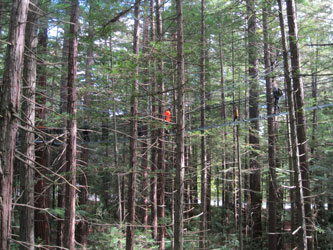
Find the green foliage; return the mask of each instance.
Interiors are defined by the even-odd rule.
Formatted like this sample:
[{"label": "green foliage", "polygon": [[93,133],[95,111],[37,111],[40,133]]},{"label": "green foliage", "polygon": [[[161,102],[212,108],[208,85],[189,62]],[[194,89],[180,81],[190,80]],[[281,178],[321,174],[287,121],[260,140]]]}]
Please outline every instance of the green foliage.
[{"label": "green foliage", "polygon": [[[110,227],[102,232],[96,232],[89,236],[89,240],[95,242],[91,249],[94,250],[113,250],[124,249],[126,242],[126,238],[124,230],[126,230],[125,226],[121,228],[114,227]],[[147,249],[150,250],[158,249],[159,248],[154,241],[151,236],[151,232],[144,233],[139,230],[135,230],[135,245],[134,249],[137,250]]]}]

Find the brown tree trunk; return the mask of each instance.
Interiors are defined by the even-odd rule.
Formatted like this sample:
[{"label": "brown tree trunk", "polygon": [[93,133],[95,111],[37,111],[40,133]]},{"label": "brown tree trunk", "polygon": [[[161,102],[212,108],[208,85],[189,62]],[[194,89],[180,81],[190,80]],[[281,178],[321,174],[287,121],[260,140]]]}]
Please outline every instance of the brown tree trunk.
[{"label": "brown tree trunk", "polygon": [[[289,113],[290,135],[290,140],[292,155],[292,161],[294,173],[294,181],[296,185],[295,196],[291,193],[291,198],[295,197],[296,199],[297,220],[295,222],[295,231],[296,229],[296,224],[298,230],[296,235],[297,239],[298,247],[301,249],[307,249],[307,245],[305,225],[305,216],[303,192],[303,188],[300,174],[300,165],[298,156],[299,154],[297,144],[296,127],[296,123],[294,101],[291,80],[290,76],[289,63],[287,43],[285,33],[284,21],[283,16],[281,0],[277,0],[279,7],[279,17],[281,36],[282,45],[283,51],[284,73],[285,80],[287,88],[288,109]],[[290,215],[293,216],[293,214]]]},{"label": "brown tree trunk", "polygon": [[[220,69],[221,97],[221,106],[222,106],[221,110],[221,114],[223,123],[225,123],[227,114],[226,113],[225,97],[224,80],[224,57],[222,47],[222,40],[221,33],[219,33],[219,53]],[[225,127],[223,128],[222,139],[223,146],[222,159],[222,172],[221,176],[222,180],[222,186],[221,184],[222,190],[222,198],[221,196],[222,202],[222,206],[224,206],[226,202],[227,184],[225,180],[226,179],[226,175],[224,171],[226,170],[227,166],[226,162],[227,162],[226,156],[227,158],[226,149],[226,145],[225,141],[227,136],[227,128]],[[222,218],[222,224],[223,222],[225,218]]]},{"label": "brown tree trunk", "polygon": [[[222,47],[222,40],[221,33],[219,33],[219,52],[220,70],[220,74],[221,94],[221,107],[222,105],[221,111],[221,115],[223,123],[227,122],[226,121],[226,107],[225,103],[224,76],[224,57]],[[222,143],[223,147],[222,152],[222,172],[221,176],[222,181],[221,185],[222,189],[222,198],[221,196],[222,201],[222,205],[224,205],[225,189],[226,185],[225,184],[225,175],[224,171],[226,168],[226,142],[225,144],[226,136],[226,127],[223,128],[222,137]],[[216,178],[219,179],[220,175]],[[219,205],[219,199],[218,201],[218,207]],[[221,219],[224,220],[224,218]]]},{"label": "brown tree trunk", "polygon": [[[153,122],[151,129],[151,138],[152,136],[151,142],[152,146],[151,153],[151,169],[152,173],[151,182],[151,199],[152,229],[153,237],[156,241],[158,238],[158,230],[157,223],[158,225],[157,196],[157,145],[158,141],[157,134],[157,129]],[[150,39],[153,43],[155,40],[155,32],[154,11],[154,0],[150,0],[150,14],[151,18],[150,27]],[[151,71],[152,77],[151,81],[152,83],[152,92],[155,93],[157,92],[156,73],[156,60],[154,57],[152,60],[152,73]],[[153,119],[157,118],[157,100],[156,95],[152,95],[152,115]]]},{"label": "brown tree trunk", "polygon": [[[60,108],[59,113],[64,114],[67,110],[67,85],[68,79],[67,75],[68,61],[69,41],[68,36],[68,28],[66,27],[64,32],[64,36],[62,52],[62,59],[63,63],[62,66],[62,70],[60,90]],[[67,135],[65,134],[62,139],[63,143],[61,147],[61,152],[62,152],[59,163],[59,171],[58,169],[59,175],[65,171],[66,159],[66,154],[65,154]],[[57,222],[57,234],[56,245],[60,247],[64,246],[63,245],[63,231],[64,223],[62,219]],[[58,208],[64,208],[65,184],[62,183],[58,185],[58,193],[57,202]],[[65,118],[62,123],[63,132],[66,130],[66,123]]]},{"label": "brown tree trunk", "polygon": [[[35,185],[35,206],[38,208],[44,209],[49,207],[49,201],[50,197],[49,194],[50,190],[48,189],[46,180],[43,176],[47,174],[47,166],[48,158],[47,150],[44,144],[41,143],[36,145],[35,151],[36,155],[37,168],[39,173],[36,172],[36,177],[37,181]],[[36,95],[36,118],[40,121],[36,122],[36,126],[39,130],[45,128],[46,114],[46,97],[47,75],[47,68],[44,61],[40,61],[37,67],[37,83],[38,91]],[[41,239],[44,245],[49,245],[50,241],[50,226],[49,215],[41,211],[35,210],[35,237]],[[40,19],[40,25],[38,37],[38,55],[43,58],[47,54],[48,30],[47,18]],[[43,3],[42,7],[43,11],[47,10],[47,6]]]},{"label": "brown tree trunk", "polygon": [[239,250],[243,250],[243,232],[242,219],[243,215],[242,210],[242,177],[241,168],[242,170],[241,163],[241,162],[240,141],[239,143],[240,135],[240,126],[241,125],[237,124],[236,131],[237,152],[238,178],[238,234],[239,246]]},{"label": "brown tree trunk", "polygon": [[13,0],[10,25],[6,55],[3,78],[2,84],[0,88],[0,118],[0,126],[1,130],[0,135],[0,218],[0,248],[3,250],[10,250],[11,228],[12,193],[14,155],[16,143],[16,138],[18,125],[17,118],[19,114],[21,78],[21,73],[24,49],[24,42],[25,30],[27,18],[29,1],[27,0]]},{"label": "brown tree trunk", "polygon": [[20,211],[20,240],[26,243],[19,248],[23,250],[25,249],[34,250],[34,209],[32,208],[34,205],[34,169],[33,169],[35,158],[34,142],[35,138],[33,131],[35,124],[35,100],[36,78],[36,73],[37,61],[35,55],[37,52],[37,40],[36,38],[37,34],[38,12],[37,6],[39,5],[39,0],[34,1],[31,1],[30,10],[28,14],[28,18],[26,28],[25,47],[28,48],[24,58],[23,81],[23,91],[24,101],[22,105],[22,119],[24,123],[25,130],[22,131],[22,152],[26,157],[26,162],[22,164],[21,175],[21,183],[23,195],[22,196],[21,202],[31,207],[22,207]]},{"label": "brown tree trunk", "polygon": [[77,55],[78,15],[79,4],[77,0],[72,0],[70,24],[70,32],[68,62],[68,85],[67,112],[70,117],[67,122],[67,140],[66,159],[67,163],[66,168],[68,184],[66,184],[65,207],[65,216],[64,237],[63,241],[65,247],[71,250],[75,249],[75,213],[76,209],[75,205],[76,189],[76,156],[77,152],[76,148],[77,142],[77,123],[76,119],[77,105],[76,101],[77,97],[76,88],[77,64]]},{"label": "brown tree trunk", "polygon": [[177,101],[177,120],[176,124],[177,128],[176,137],[176,177],[175,190],[177,190],[175,200],[174,245],[175,249],[179,250],[183,250],[184,237],[183,226],[184,197],[184,158],[185,116],[185,73],[184,50],[184,40],[183,17],[182,0],[176,0],[177,33]]},{"label": "brown tree trunk", "polygon": [[[163,127],[159,129],[158,146],[158,167],[159,171],[158,186],[158,217],[160,222],[159,225],[159,231],[158,240],[160,245],[160,249],[164,250],[165,246],[165,228],[164,224],[165,218],[165,174],[165,130]],[[159,97],[159,113],[162,119],[164,115],[164,98],[165,100],[164,93],[164,62],[163,57],[160,57],[157,68],[157,82],[159,90],[162,93]],[[157,41],[161,41],[163,39],[162,20],[161,11],[160,13],[161,7],[161,0],[155,0],[156,27],[156,31]]]},{"label": "brown tree trunk", "polygon": [[[80,187],[79,198],[79,204],[82,208],[80,209],[85,209],[88,204],[88,180],[89,154],[89,147],[88,145],[90,140],[89,135],[89,129],[90,129],[88,124],[90,120],[89,117],[89,110],[85,115],[85,122],[82,133],[83,135],[83,141],[81,157],[82,161],[82,170],[78,178],[79,183]],[[92,22],[93,21],[89,20],[88,32],[88,36],[91,40],[87,51],[86,66],[85,78],[86,82],[85,86],[88,87],[92,86],[92,77],[91,70],[93,62],[94,31],[93,30]],[[77,227],[77,240],[83,250],[87,249],[88,225],[86,216],[82,216],[82,218]],[[90,108],[91,100],[91,92],[86,92],[83,97],[83,104],[85,108]],[[90,6],[89,13],[89,17],[92,12],[92,6]],[[111,68],[112,71],[112,65]]]},{"label": "brown tree trunk", "polygon": [[302,182],[304,197],[304,204],[305,214],[307,222],[307,227],[303,229],[308,231],[306,233],[308,242],[307,247],[308,249],[312,249],[313,234],[311,203],[310,180],[310,176],[308,163],[307,158],[307,145],[306,126],[306,122],[304,106],[304,89],[302,79],[300,75],[301,67],[301,61],[299,48],[296,9],[295,0],[286,0],[287,10],[287,16],[289,31],[289,40],[291,60],[291,70],[293,82],[293,90],[295,94],[295,100],[296,124],[299,155],[299,159],[301,171]]},{"label": "brown tree trunk", "polygon": [[[249,143],[252,149],[250,153],[250,191],[252,222],[252,229],[253,241],[258,244],[258,247],[261,247],[262,226],[261,213],[261,206],[262,202],[261,191],[261,175],[260,166],[258,161],[259,139],[259,120],[251,122],[249,133]],[[259,117],[259,109],[258,100],[259,96],[258,75],[258,57],[257,53],[256,22],[256,9],[255,0],[247,0],[248,26],[248,37],[249,45],[248,49],[249,61],[249,84],[250,88],[249,95],[249,118]]]},{"label": "brown tree trunk", "polygon": [[[277,213],[276,209],[277,205],[277,191],[275,157],[276,157],[275,146],[275,133],[276,131],[274,121],[274,117],[269,117],[267,122],[268,126],[268,151],[269,173],[269,178],[268,176],[269,184],[268,207],[268,248],[271,250],[277,250]],[[264,46],[265,77],[266,85],[266,95],[267,115],[269,116],[273,114],[273,98],[272,93],[273,93],[271,65],[271,51],[269,41],[268,12],[268,9],[270,9],[270,3],[264,3],[263,12],[263,24]]]},{"label": "brown tree trunk", "polygon": [[[207,167],[208,169],[207,161],[206,142],[206,138],[204,135],[204,131],[201,131],[202,134],[201,139],[201,200],[201,210],[202,214],[200,218],[200,240],[199,245],[200,249],[207,249],[206,235],[207,227],[207,184],[208,174]],[[205,45],[206,47],[205,30],[205,0],[201,0],[201,45],[200,68],[200,83],[201,87],[200,91],[201,97],[201,111],[200,124],[201,128],[205,128],[205,120],[206,98],[206,50]]]},{"label": "brown tree trunk", "polygon": [[[149,150],[148,141],[148,125],[144,124],[142,129],[144,138],[142,140],[142,167],[143,175],[142,192],[143,208],[142,206],[143,212],[142,221],[144,228],[146,234],[149,228],[148,222],[149,210],[149,180],[148,176],[149,170],[149,157],[148,148]],[[148,53],[149,49],[148,49],[150,37],[149,39],[149,27],[151,23],[149,13],[149,0],[144,0],[144,17],[143,40],[142,51],[145,57],[148,57]],[[147,60],[149,61],[145,63],[145,68],[149,68],[143,71],[143,74],[149,75],[149,71],[150,65],[151,60]],[[149,84],[150,80],[146,80],[145,84]],[[149,99],[148,102],[149,104]]]},{"label": "brown tree trunk", "polygon": [[[131,99],[131,129],[130,150],[131,152],[130,157],[130,163],[131,171],[129,179],[129,186],[128,205],[129,209],[128,220],[129,225],[127,226],[126,239],[126,250],[134,250],[134,236],[136,205],[136,180],[137,172],[136,174],[137,164],[137,131],[138,123],[137,125],[138,105],[138,99],[137,95],[138,89],[138,84],[139,66],[136,66],[135,71],[135,79],[133,83],[133,91]],[[133,45],[133,53],[136,57],[136,63],[138,62],[139,48],[139,29],[140,7],[140,1],[137,1],[134,8],[134,22]]]}]

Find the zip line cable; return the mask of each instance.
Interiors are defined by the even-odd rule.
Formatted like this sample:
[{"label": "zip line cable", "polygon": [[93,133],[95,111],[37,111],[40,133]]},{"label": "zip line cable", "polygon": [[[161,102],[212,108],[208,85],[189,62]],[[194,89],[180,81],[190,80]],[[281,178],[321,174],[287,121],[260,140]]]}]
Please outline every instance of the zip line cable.
[{"label": "zip line cable", "polygon": [[[289,115],[289,112],[282,112],[280,113],[268,115],[260,115],[257,117],[230,122],[222,123],[224,124],[219,124],[208,126],[196,128],[189,130],[186,131],[186,132],[203,131],[210,129],[218,128],[226,126],[231,126],[243,123],[249,123],[254,121],[266,119],[279,116],[285,116]],[[318,105],[314,106],[305,108],[305,111],[309,111],[319,109],[328,108],[333,106],[333,103],[326,103],[328,104]]]}]

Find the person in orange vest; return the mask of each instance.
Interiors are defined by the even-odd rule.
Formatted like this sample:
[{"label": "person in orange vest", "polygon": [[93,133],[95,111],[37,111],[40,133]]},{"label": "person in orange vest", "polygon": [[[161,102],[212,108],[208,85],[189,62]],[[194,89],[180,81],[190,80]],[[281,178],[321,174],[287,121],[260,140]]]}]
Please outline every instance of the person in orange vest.
[{"label": "person in orange vest", "polygon": [[[165,121],[168,123],[170,123],[171,119],[171,110],[169,109],[167,109],[164,114],[165,116]],[[167,134],[169,134],[169,132],[167,128],[165,130],[166,135]]]},{"label": "person in orange vest", "polygon": [[171,120],[171,113],[170,109],[167,109],[165,112],[165,121],[170,122]]}]

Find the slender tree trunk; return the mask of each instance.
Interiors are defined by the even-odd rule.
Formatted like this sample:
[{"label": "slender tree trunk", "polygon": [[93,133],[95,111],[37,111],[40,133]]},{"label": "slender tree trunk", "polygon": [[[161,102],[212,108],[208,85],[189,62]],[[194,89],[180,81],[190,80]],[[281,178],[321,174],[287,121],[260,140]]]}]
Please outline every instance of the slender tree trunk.
[{"label": "slender tree trunk", "polygon": [[[89,154],[89,140],[90,142],[89,133],[91,132],[87,131],[90,129],[88,124],[90,120],[89,117],[89,111],[85,113],[85,123],[83,127],[84,131],[82,131],[83,135],[83,141],[81,157],[82,161],[82,170],[79,175],[78,179],[80,187],[79,198],[79,205],[83,207],[80,209],[85,211],[88,204],[88,180]],[[92,75],[91,71],[93,62],[94,30],[93,32],[92,20],[89,20],[88,32],[88,36],[91,40],[88,46],[87,53],[85,75],[86,84],[84,85],[88,88],[92,86]],[[77,227],[77,240],[83,250],[87,249],[88,226],[87,217],[83,216]],[[86,92],[83,97],[83,103],[84,107],[89,109],[91,105],[91,92]],[[89,17],[91,18],[92,11],[92,7],[90,4],[89,11]],[[112,65],[110,68],[112,69]]]},{"label": "slender tree trunk", "polygon": [[[226,110],[225,99],[224,78],[224,59],[222,47],[222,40],[221,33],[219,33],[219,50],[220,70],[220,75],[221,91],[221,103],[222,107],[221,110],[221,114],[223,122],[224,124],[226,121]],[[224,206],[226,201],[225,197],[226,191],[226,185],[225,178],[226,174],[223,172],[227,169],[226,162],[226,155],[227,157],[226,150],[226,146],[225,139],[226,141],[227,132],[226,127],[223,128],[222,139],[223,146],[222,159],[222,176],[221,174],[222,182],[222,206]],[[224,218],[221,219],[224,220]]]},{"label": "slender tree trunk", "polygon": [[[238,225],[237,204],[237,193],[232,190],[237,190],[236,175],[236,127],[232,125],[232,134],[233,138],[232,149],[232,171],[227,171],[230,172],[227,176],[231,176],[230,181],[227,177],[227,181],[229,182],[229,186],[228,188],[229,194],[231,194],[233,198],[233,201],[230,207],[230,209],[232,205],[232,207],[234,218],[235,228],[237,229]],[[239,112],[240,107],[239,106],[235,104],[235,71],[236,73],[235,64],[235,57],[234,34],[235,32],[233,28],[232,29],[231,34],[232,38],[231,45],[232,54],[231,58],[232,76],[232,103],[233,107],[232,108],[234,113],[236,112],[236,108]],[[234,16],[234,13],[232,13],[232,16]]]},{"label": "slender tree trunk", "polygon": [[37,52],[37,34],[38,12],[37,7],[39,4],[39,0],[31,1],[32,4],[28,7],[32,10],[28,14],[28,18],[26,28],[25,47],[28,48],[24,58],[23,81],[23,91],[24,101],[22,107],[22,119],[24,123],[25,130],[22,131],[22,153],[27,157],[26,162],[22,164],[21,175],[22,190],[23,194],[20,202],[31,207],[22,207],[20,211],[20,240],[27,243],[19,248],[23,250],[25,249],[34,250],[34,209],[32,208],[34,205],[34,169],[33,169],[35,158],[34,142],[35,138],[33,131],[35,124],[35,100],[36,78],[36,73],[37,61],[35,55]]},{"label": "slender tree trunk", "polygon": [[293,90],[295,94],[295,98],[296,124],[299,155],[300,166],[301,170],[302,182],[304,197],[304,206],[306,219],[308,220],[307,226],[304,230],[308,229],[306,233],[308,241],[307,248],[312,249],[313,234],[312,227],[312,220],[310,182],[310,176],[308,163],[307,158],[307,147],[306,126],[306,122],[304,106],[304,89],[302,79],[300,75],[301,69],[301,60],[299,48],[296,9],[295,0],[286,0],[287,8],[287,16],[289,31],[289,40],[291,60],[291,71],[293,82]]},{"label": "slender tree trunk", "polygon": [[[224,78],[224,57],[222,47],[222,40],[221,33],[219,33],[219,52],[220,70],[220,74],[221,94],[221,107],[222,105],[221,111],[221,115],[223,123],[227,122],[226,121],[226,110],[225,99]],[[222,142],[223,146],[222,153],[222,173],[221,177],[222,181],[221,185],[222,189],[222,197],[221,197],[223,205],[224,205],[224,201],[225,187],[225,180],[224,182],[225,176],[224,171],[226,168],[226,142],[225,144],[226,136],[226,129],[224,126],[222,134]],[[218,202],[218,207],[219,205],[219,200]],[[220,176],[218,176],[219,180]]]},{"label": "slender tree trunk", "polygon": [[182,0],[176,0],[177,33],[177,101],[177,119],[176,146],[177,144],[176,153],[176,177],[175,190],[177,190],[176,194],[175,207],[174,248],[178,250],[183,250],[184,245],[183,224],[184,198],[184,158],[185,116],[185,73],[184,50],[184,40],[183,17]]},{"label": "slender tree trunk", "polygon": [[[275,157],[276,157],[275,146],[275,133],[274,118],[270,117],[267,122],[268,126],[268,151],[269,173],[269,184],[268,207],[268,248],[271,250],[277,250],[277,216],[276,212],[277,202],[277,191]],[[269,116],[273,114],[273,98],[272,93],[273,93],[271,65],[271,51],[269,41],[268,13],[268,9],[270,9],[270,3],[264,3],[263,12],[263,23],[264,45],[264,54],[265,70],[266,92],[267,114]]]},{"label": "slender tree trunk", "polygon": [[[136,180],[137,172],[136,174],[137,164],[137,131],[138,123],[137,125],[138,105],[138,99],[137,95],[138,89],[138,84],[139,66],[136,66],[135,71],[135,79],[133,83],[133,91],[131,99],[131,114],[132,118],[131,123],[131,138],[130,142],[131,158],[130,163],[131,171],[129,181],[129,187],[128,204],[129,208],[128,223],[126,235],[126,250],[134,250],[134,230],[136,207]],[[136,57],[136,61],[138,64],[139,46],[139,29],[140,7],[140,0],[135,4],[134,11],[134,22],[133,45],[133,53]]]},{"label": "slender tree trunk", "polygon": [[240,126],[241,125],[237,124],[236,137],[237,135],[237,152],[238,172],[238,197],[239,201],[238,208],[238,234],[239,246],[239,250],[243,250],[243,238],[242,213],[242,177],[241,168],[242,170],[241,163],[241,159],[240,144],[239,140],[240,134]]},{"label": "slender tree trunk", "polygon": [[76,101],[77,97],[76,88],[77,64],[77,55],[78,15],[79,4],[77,0],[72,0],[70,27],[70,32],[68,62],[68,86],[67,111],[70,117],[67,122],[67,130],[68,136],[67,140],[66,159],[67,163],[66,167],[67,177],[69,184],[66,184],[65,209],[64,246],[70,250],[75,249],[75,213],[76,209],[75,205],[76,195],[76,158],[77,150],[76,152],[77,137],[76,139],[77,131],[77,123],[76,118],[77,106]]},{"label": "slender tree trunk", "polygon": [[[165,246],[165,228],[164,224],[165,218],[165,174],[165,130],[163,127],[159,129],[158,146],[158,167],[159,171],[158,186],[158,215],[160,223],[159,224],[159,231],[158,240],[160,244],[160,249],[164,250]],[[163,57],[160,57],[158,64],[157,71],[157,81],[158,87],[162,94],[159,97],[159,113],[162,119],[164,115],[164,98],[165,100],[164,93],[165,88],[164,85],[164,62]],[[161,11],[160,13],[161,5],[161,0],[155,0],[156,24],[156,30],[157,40],[160,41],[163,39],[162,20]]]},{"label": "slender tree trunk", "polygon": [[287,88],[288,109],[289,113],[290,129],[290,137],[291,143],[292,159],[294,172],[294,178],[296,186],[295,194],[296,200],[297,219],[295,223],[297,226],[297,241],[299,249],[307,249],[306,230],[305,220],[305,216],[303,192],[303,188],[300,173],[300,165],[298,157],[299,153],[297,145],[296,128],[296,122],[294,104],[294,100],[291,81],[290,75],[289,64],[288,52],[287,45],[282,8],[281,0],[277,0],[279,7],[279,17],[281,36],[282,45],[283,51],[284,73],[285,80]]},{"label": "slender tree trunk", "polygon": [[[205,131],[200,131],[202,132],[201,141],[201,200],[201,211],[202,213],[200,223],[200,239],[199,246],[202,250],[207,248],[206,242],[207,220],[207,161],[206,142],[206,138],[203,133]],[[206,47],[205,32],[205,0],[201,0],[201,45],[200,68],[200,82],[201,88],[200,92],[201,96],[201,116],[200,125],[203,129],[205,126],[205,120],[206,98],[206,64],[206,50],[205,45]]]},{"label": "slender tree trunk", "polygon": [[[259,140],[259,121],[252,121],[249,132],[249,143],[252,149],[250,153],[250,167],[251,171],[250,176],[250,191],[252,222],[252,228],[253,240],[261,247],[262,226],[261,213],[261,206],[262,202],[261,191],[261,172],[258,160]],[[258,76],[258,57],[257,52],[256,23],[256,0],[247,0],[248,26],[248,37],[249,45],[248,49],[249,57],[249,84],[250,88],[249,95],[249,118],[259,117],[259,108],[258,99],[259,95]]]},{"label": "slender tree trunk", "polygon": [[[63,62],[62,67],[61,83],[60,88],[60,108],[59,113],[64,115],[65,112],[67,112],[67,85],[68,79],[67,75],[68,61],[69,41],[68,36],[68,27],[65,28],[64,36],[62,52],[62,58]],[[59,175],[65,171],[66,159],[66,153],[65,155],[67,135],[66,136],[66,132],[62,139],[63,142],[61,148],[61,154],[59,166],[59,171],[58,169]],[[63,244],[63,235],[64,223],[62,219],[57,222],[57,234],[56,245],[62,248]],[[58,195],[57,199],[58,204],[57,204],[59,208],[64,208],[65,184],[61,183],[58,187]],[[64,118],[62,122],[62,127],[65,132],[66,129],[66,122]]]},{"label": "slender tree trunk", "polygon": [[[151,135],[152,139],[151,140],[152,147],[151,152],[151,168],[152,172],[151,185],[151,206],[152,212],[151,210],[152,217],[153,237],[156,241],[158,238],[158,231],[157,222],[158,224],[157,209],[157,144],[158,140],[157,135],[157,129],[153,121]],[[155,31],[154,12],[154,0],[150,0],[150,17],[151,15],[150,24],[150,39],[153,43],[155,40]],[[157,92],[156,73],[156,60],[154,57],[152,60],[152,80],[151,78],[152,86],[152,92],[155,93]],[[157,118],[157,99],[154,94],[152,97],[152,115],[153,119]]]},{"label": "slender tree trunk", "polygon": [[[42,174],[36,173],[36,177],[37,181],[35,185],[35,206],[42,209],[48,208],[50,196],[49,195],[50,190],[48,189],[46,180],[43,176],[47,174],[47,170],[48,154],[45,145],[41,143],[42,144],[37,144],[35,150],[36,154],[37,170]],[[37,128],[41,129],[45,128],[46,114],[46,97],[47,75],[47,68],[45,63],[42,60],[37,67],[37,83],[38,91],[36,95],[36,118],[40,121],[36,122]],[[43,244],[49,245],[50,241],[50,229],[49,214],[36,210],[35,211],[35,238],[38,238],[42,240]],[[40,24],[38,38],[38,54],[42,59],[47,53],[47,47],[48,37],[47,33],[48,25],[47,18],[40,19]],[[47,6],[43,2],[42,7],[43,11],[47,10]]]},{"label": "slender tree trunk", "polygon": [[[148,148],[149,150],[148,141],[148,125],[145,124],[143,127],[144,132],[143,134],[144,138],[142,140],[142,163],[143,179],[143,183],[142,187],[143,189],[142,193],[143,207],[143,218],[142,222],[144,226],[145,234],[149,228],[148,222],[149,212],[149,180],[148,176],[149,170],[149,157]],[[149,48],[149,28],[151,21],[149,15],[149,0],[144,0],[144,17],[143,40],[143,47],[142,51],[145,57],[149,56],[148,52]],[[144,74],[149,76],[150,59],[145,64],[145,69],[143,73]],[[145,83],[148,85],[149,81],[148,79]],[[149,109],[150,104],[146,106]],[[148,102],[149,104],[149,99]]]},{"label": "slender tree trunk", "polygon": [[21,73],[24,49],[24,42],[25,30],[27,18],[29,1],[27,0],[13,0],[8,39],[9,44],[7,47],[2,86],[0,86],[0,126],[1,130],[0,135],[0,245],[1,250],[10,250],[11,228],[12,193],[14,155],[18,125],[17,118],[19,114],[20,99]]}]

